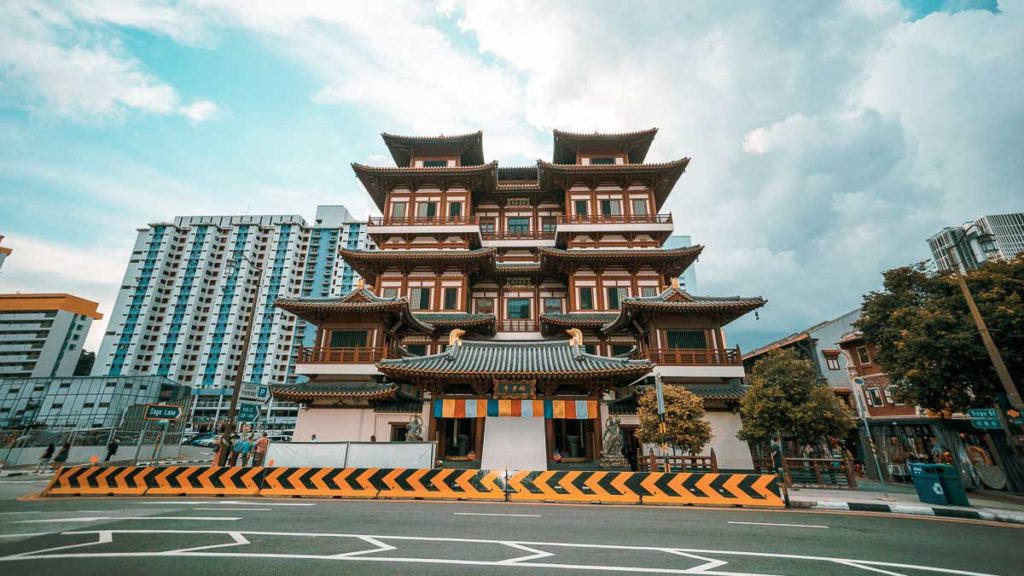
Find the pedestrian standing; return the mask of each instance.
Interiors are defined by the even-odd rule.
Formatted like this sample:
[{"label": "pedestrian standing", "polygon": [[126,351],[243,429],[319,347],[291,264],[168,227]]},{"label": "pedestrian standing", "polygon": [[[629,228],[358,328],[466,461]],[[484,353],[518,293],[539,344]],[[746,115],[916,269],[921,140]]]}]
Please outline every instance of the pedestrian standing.
[{"label": "pedestrian standing", "polygon": [[54,458],[53,461],[53,468],[56,473],[65,464],[69,457],[71,446],[70,442],[65,442]]},{"label": "pedestrian standing", "polygon": [[253,447],[252,435],[251,434],[243,439],[241,447],[241,461],[240,465],[247,468],[250,464]]},{"label": "pedestrian standing", "polygon": [[267,432],[263,432],[261,437],[255,442],[254,451],[254,459],[253,466],[262,466],[265,460],[270,441]]},{"label": "pedestrian standing", "polygon": [[216,462],[220,465],[225,466],[229,464],[229,460],[232,444],[231,435],[227,433],[227,426],[222,427],[222,432],[219,438],[218,445],[219,447]]},{"label": "pedestrian standing", "polygon": [[35,473],[39,473],[45,470],[46,467],[53,457],[56,450],[56,447],[54,443],[50,442],[40,457]]},{"label": "pedestrian standing", "polygon": [[113,456],[117,453],[119,447],[119,443],[116,437],[113,437],[107,446],[107,453],[104,462],[109,462]]},{"label": "pedestrian standing", "polygon": [[230,466],[237,466],[237,462],[241,452],[243,441],[241,437],[237,435],[232,435],[232,441],[231,445]]},{"label": "pedestrian standing", "polygon": [[311,439],[310,441],[314,443],[318,442],[318,439],[316,434],[315,433],[311,435]]}]

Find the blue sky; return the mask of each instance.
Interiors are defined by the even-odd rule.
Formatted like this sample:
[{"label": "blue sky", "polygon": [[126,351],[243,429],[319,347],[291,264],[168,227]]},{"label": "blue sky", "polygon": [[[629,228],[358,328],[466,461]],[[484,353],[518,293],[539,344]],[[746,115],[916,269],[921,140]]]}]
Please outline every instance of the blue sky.
[{"label": "blue sky", "polygon": [[[728,332],[745,349],[857,307],[862,294],[879,286],[881,270],[928,258],[925,239],[941,227],[986,214],[1023,210],[1024,88],[1024,5],[1021,0],[878,1],[754,3],[742,2],[563,2],[446,0],[437,3],[396,0],[365,6],[338,3],[193,0],[178,3],[83,0],[75,2],[7,2],[0,7],[0,232],[15,251],[0,274],[0,291],[68,291],[95,299],[109,313],[138,227],[186,214],[299,213],[310,219],[317,203],[344,203],[359,217],[374,210],[348,164],[387,162],[379,132],[430,134],[485,130],[485,154],[511,165],[549,157],[552,128],[588,131],[660,128],[650,159],[694,158],[668,205],[681,232],[708,247],[698,266],[702,292],[764,296],[770,301],[759,317],[739,320]],[[94,349],[102,334],[102,324],[89,337]]]}]

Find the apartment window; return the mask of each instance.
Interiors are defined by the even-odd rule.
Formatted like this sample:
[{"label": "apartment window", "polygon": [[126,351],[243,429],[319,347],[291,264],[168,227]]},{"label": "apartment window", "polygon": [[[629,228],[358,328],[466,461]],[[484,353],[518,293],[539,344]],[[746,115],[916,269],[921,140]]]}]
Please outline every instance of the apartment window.
[{"label": "apartment window", "polygon": [[616,162],[616,157],[597,157],[590,159],[590,165],[614,165]]},{"label": "apartment window", "polygon": [[92,408],[96,405],[92,402],[86,402],[88,403],[83,403],[83,408]]},{"label": "apartment window", "polygon": [[856,349],[858,360],[861,364],[866,364],[871,363],[870,355],[866,346],[861,346]]},{"label": "apartment window", "polygon": [[890,404],[895,404],[895,402],[891,390],[887,387],[882,387],[881,390],[886,402]]},{"label": "apartment window", "polygon": [[393,218],[399,219],[406,218],[407,212],[408,202],[399,202],[397,203],[393,203],[391,209],[391,214]]},{"label": "apartment window", "polygon": [[644,286],[640,288],[642,297],[653,297],[658,295],[658,290],[656,286]]},{"label": "apartment window", "polygon": [[594,310],[594,297],[593,288],[589,287],[579,288],[579,309],[584,310]]},{"label": "apartment window", "polygon": [[398,288],[384,288],[383,291],[382,297],[387,298],[396,298],[398,295]]},{"label": "apartment window", "polygon": [[431,290],[428,288],[412,288],[410,291],[410,307],[413,309],[424,310],[430,308],[430,302]]},{"label": "apartment window", "polygon": [[606,287],[607,301],[607,309],[620,309],[621,298],[628,296],[627,288],[621,287]]},{"label": "apartment window", "polygon": [[512,233],[525,233],[529,231],[529,217],[510,217],[508,220],[508,231]]},{"label": "apartment window", "polygon": [[617,200],[600,200],[601,214],[605,216],[622,215],[621,201]]},{"label": "apartment window", "polygon": [[825,352],[824,354],[826,362],[827,369],[832,370],[840,370],[840,365],[839,360],[838,353],[832,352],[834,353]]},{"label": "apartment window", "polygon": [[425,202],[417,204],[417,218],[433,218],[436,216],[437,204],[436,202]]},{"label": "apartment window", "polygon": [[884,404],[880,391],[876,388],[868,388],[865,390],[867,401],[870,406],[883,406]]},{"label": "apartment window", "polygon": [[696,330],[669,330],[667,333],[667,342],[669,348],[678,349],[707,349],[706,334],[704,331]]},{"label": "apartment window", "polygon": [[454,310],[458,309],[458,288],[450,287],[444,289],[444,310]]},{"label": "apartment window", "polygon": [[367,331],[337,330],[331,330],[330,345],[333,348],[346,348],[365,347],[367,340]]},{"label": "apartment window", "polygon": [[648,214],[648,204],[646,199],[633,199],[631,202],[632,213],[636,215],[644,215]]},{"label": "apartment window", "polygon": [[549,314],[556,314],[562,312],[562,300],[559,298],[548,297],[550,298],[544,298],[543,303],[544,308],[542,313]]},{"label": "apartment window", "polygon": [[507,312],[506,317],[509,319],[530,319],[530,300],[526,298],[511,298],[506,301],[507,307]]},{"label": "apartment window", "polygon": [[450,202],[448,214],[450,218],[457,218],[461,217],[462,213],[462,201],[458,202]]},{"label": "apartment window", "polygon": [[423,167],[428,168],[433,168],[448,167],[448,160],[442,159],[436,159],[432,160],[423,160]]},{"label": "apartment window", "polygon": [[476,312],[483,314],[494,314],[494,299],[490,298],[481,298],[476,300]]},{"label": "apartment window", "polygon": [[580,216],[584,216],[588,215],[588,200],[575,200],[574,203],[574,211],[575,215]]}]

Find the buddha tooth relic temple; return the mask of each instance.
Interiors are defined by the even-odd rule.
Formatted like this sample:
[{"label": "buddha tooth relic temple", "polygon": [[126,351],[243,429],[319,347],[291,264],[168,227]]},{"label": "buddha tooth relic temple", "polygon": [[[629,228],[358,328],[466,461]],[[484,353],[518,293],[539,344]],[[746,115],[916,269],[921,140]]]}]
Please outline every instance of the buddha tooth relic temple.
[{"label": "buddha tooth relic temple", "polygon": [[710,445],[723,469],[752,469],[750,449],[737,438],[743,371],[740,349],[727,345],[723,326],[766,303],[762,298],[696,296],[681,288],[677,279],[700,255],[703,247],[661,248],[673,229],[673,215],[659,212],[690,160],[644,163],[657,129],[617,134],[554,132],[554,158],[528,166],[502,167],[484,157],[482,132],[454,136],[416,137],[382,134],[397,167],[352,166],[383,215],[368,222],[368,232],[378,250],[340,250],[340,256],[364,278],[353,291],[339,298],[280,298],[275,305],[317,326],[316,346],[299,350],[297,371],[310,381],[272,389],[275,398],[302,403],[294,435],[296,441],[330,441],[405,440],[411,421],[424,440],[436,441],[438,457],[453,465],[498,469],[539,469],[600,464],[604,423],[610,414],[619,418],[628,456],[637,453],[637,386],[650,385],[658,374],[665,385],[682,385],[703,399],[714,436]]}]

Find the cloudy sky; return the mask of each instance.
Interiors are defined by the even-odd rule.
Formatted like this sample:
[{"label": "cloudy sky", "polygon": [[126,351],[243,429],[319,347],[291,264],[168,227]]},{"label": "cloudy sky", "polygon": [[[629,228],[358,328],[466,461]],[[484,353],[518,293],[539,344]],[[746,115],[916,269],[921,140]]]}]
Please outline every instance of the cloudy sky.
[{"label": "cloudy sky", "polygon": [[[702,293],[762,295],[770,301],[757,320],[747,317],[731,326],[730,337],[746,349],[858,306],[862,294],[879,286],[881,270],[929,258],[925,239],[941,227],[983,215],[1024,210],[1024,1],[881,0],[746,2],[535,2],[529,0],[353,3],[326,1],[189,0],[179,3],[85,0],[44,3],[14,0],[0,3],[0,232],[14,251],[0,274],[0,291],[68,291],[97,300],[110,312],[138,226],[183,214],[300,213],[310,220],[317,203],[344,203],[359,217],[374,211],[348,164],[353,161],[379,163],[385,158],[379,132],[430,134],[483,130],[487,158],[515,164],[551,157],[551,129],[616,131],[660,127],[649,160],[694,158],[668,203],[678,230],[707,247],[697,267]],[[103,326],[93,328],[89,345],[97,349]]]}]

